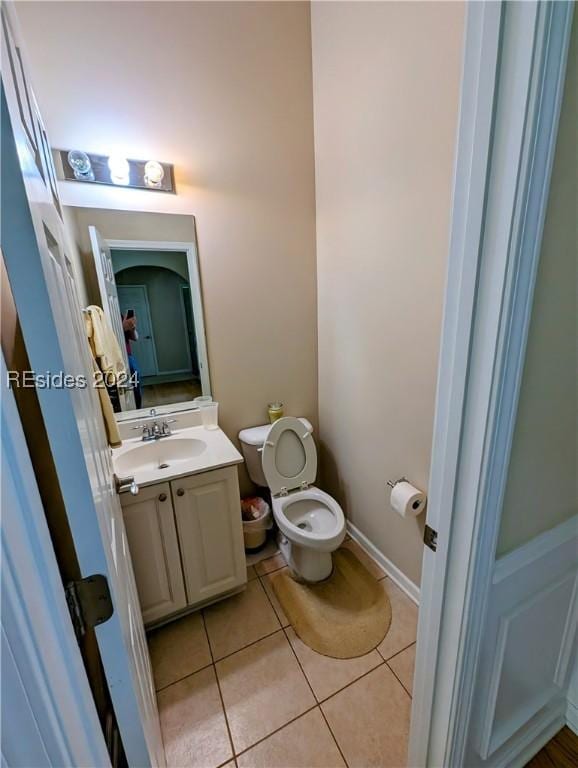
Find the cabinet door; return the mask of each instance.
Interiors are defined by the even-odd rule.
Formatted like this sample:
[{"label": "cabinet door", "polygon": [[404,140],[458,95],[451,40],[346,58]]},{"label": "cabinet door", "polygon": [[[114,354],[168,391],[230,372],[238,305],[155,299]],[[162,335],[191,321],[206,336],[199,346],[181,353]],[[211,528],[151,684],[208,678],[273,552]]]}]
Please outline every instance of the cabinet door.
[{"label": "cabinet door", "polygon": [[124,520],[144,623],[150,623],[186,607],[186,597],[169,483],[163,484],[142,488],[137,496],[122,493],[121,500]]},{"label": "cabinet door", "polygon": [[171,481],[183,565],[184,575],[189,604],[202,602],[243,584],[246,580],[246,574],[237,472],[235,466]]}]

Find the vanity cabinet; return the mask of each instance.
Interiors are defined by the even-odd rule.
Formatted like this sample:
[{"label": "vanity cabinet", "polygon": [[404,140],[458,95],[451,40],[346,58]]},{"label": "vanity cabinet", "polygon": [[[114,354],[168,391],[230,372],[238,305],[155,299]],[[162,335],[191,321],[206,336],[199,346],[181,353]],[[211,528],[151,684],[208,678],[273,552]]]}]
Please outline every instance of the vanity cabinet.
[{"label": "vanity cabinet", "polygon": [[242,587],[246,581],[246,572],[237,469],[233,466],[205,472],[141,488],[137,496],[125,493],[120,496],[123,514],[144,622],[148,625],[188,608],[202,605]]},{"label": "vanity cabinet", "polygon": [[136,496],[126,493],[121,495],[122,510],[142,613],[145,624],[154,622],[169,614],[179,611],[187,606],[186,596],[169,482],[142,488]]},{"label": "vanity cabinet", "polygon": [[219,470],[190,476],[171,482],[172,487],[178,533],[180,543],[184,577],[189,603],[204,602],[238,586],[246,580],[246,571],[237,474],[236,468],[224,468]]}]

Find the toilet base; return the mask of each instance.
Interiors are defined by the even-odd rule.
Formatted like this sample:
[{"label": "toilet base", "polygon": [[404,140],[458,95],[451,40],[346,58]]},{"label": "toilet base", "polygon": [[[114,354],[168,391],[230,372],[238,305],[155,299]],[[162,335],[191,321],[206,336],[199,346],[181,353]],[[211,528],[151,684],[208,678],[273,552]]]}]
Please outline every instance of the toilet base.
[{"label": "toilet base", "polygon": [[319,582],[326,579],[331,575],[333,568],[332,553],[320,551],[313,548],[300,546],[290,541],[283,533],[279,533],[279,547],[292,573],[293,577],[300,581],[311,583]]}]

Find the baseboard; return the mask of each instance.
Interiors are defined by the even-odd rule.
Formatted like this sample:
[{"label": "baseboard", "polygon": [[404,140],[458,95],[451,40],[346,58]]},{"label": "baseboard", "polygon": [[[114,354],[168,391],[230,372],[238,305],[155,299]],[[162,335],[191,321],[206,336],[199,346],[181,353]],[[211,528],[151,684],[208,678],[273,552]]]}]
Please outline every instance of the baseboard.
[{"label": "baseboard", "polygon": [[566,723],[569,728],[578,736],[578,707],[574,704],[568,700],[567,704],[566,715]]},{"label": "baseboard", "polygon": [[351,522],[347,520],[347,530],[351,536],[366,552],[386,573],[388,577],[408,595],[413,602],[419,605],[420,597],[420,589],[393,563]]}]

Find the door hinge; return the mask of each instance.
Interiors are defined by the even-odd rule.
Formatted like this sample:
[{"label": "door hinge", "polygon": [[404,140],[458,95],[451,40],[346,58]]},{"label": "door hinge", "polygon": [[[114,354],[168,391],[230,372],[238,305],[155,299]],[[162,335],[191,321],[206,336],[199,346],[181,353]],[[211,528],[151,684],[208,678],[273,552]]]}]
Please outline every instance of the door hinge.
[{"label": "door hinge", "polygon": [[438,532],[426,524],[424,531],[424,541],[425,545],[429,547],[432,551],[436,552],[437,548],[437,544]]},{"label": "door hinge", "polygon": [[111,596],[107,580],[104,575],[96,574],[79,580],[71,582],[65,587],[65,594],[76,636],[80,638],[86,634],[87,630],[105,622],[112,616],[114,610]]}]

